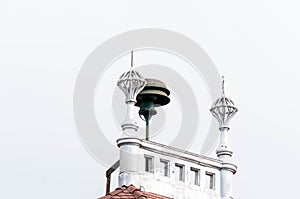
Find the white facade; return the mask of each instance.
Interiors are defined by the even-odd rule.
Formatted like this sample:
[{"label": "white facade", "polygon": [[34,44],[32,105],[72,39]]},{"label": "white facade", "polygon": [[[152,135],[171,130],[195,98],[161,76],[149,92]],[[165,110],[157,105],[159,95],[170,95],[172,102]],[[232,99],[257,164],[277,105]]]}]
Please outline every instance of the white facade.
[{"label": "white facade", "polygon": [[[221,192],[223,184],[228,184],[226,179],[235,173],[237,168],[235,165],[228,163],[224,163],[223,161],[203,156],[153,142],[144,140],[137,138],[120,138],[117,142],[121,150],[120,163],[119,186],[132,184],[142,190],[159,194],[165,196],[175,198],[195,199],[198,198],[208,199],[231,198],[231,196],[226,197],[222,197]],[[229,173],[225,180],[221,178]]]}]

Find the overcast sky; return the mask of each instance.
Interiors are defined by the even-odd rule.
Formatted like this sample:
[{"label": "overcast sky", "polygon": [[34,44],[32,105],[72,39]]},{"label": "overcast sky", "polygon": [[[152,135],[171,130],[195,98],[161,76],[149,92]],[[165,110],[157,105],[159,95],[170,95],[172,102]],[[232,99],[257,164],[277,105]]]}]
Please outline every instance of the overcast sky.
[{"label": "overcast sky", "polygon": [[238,173],[234,176],[233,197],[246,199],[259,198],[296,198],[298,194],[298,180],[300,176],[298,169],[300,165],[299,135],[300,63],[299,55],[300,49],[300,3],[293,1],[256,0],[250,1],[176,1],[172,0],[158,1],[125,0],[97,1],[58,0],[46,1],[30,0],[26,1],[2,0],[0,4],[0,171],[0,198],[13,199],[17,198],[46,199],[55,198],[94,199],[104,194],[105,188],[105,167],[91,157],[82,145],[76,130],[73,114],[73,91],[78,72],[90,53],[103,42],[115,35],[139,28],[159,28],[172,30],[183,34],[197,42],[208,54],[221,74],[226,74],[228,95],[238,104],[239,112],[231,124],[230,142],[234,149],[235,161],[239,168]]}]

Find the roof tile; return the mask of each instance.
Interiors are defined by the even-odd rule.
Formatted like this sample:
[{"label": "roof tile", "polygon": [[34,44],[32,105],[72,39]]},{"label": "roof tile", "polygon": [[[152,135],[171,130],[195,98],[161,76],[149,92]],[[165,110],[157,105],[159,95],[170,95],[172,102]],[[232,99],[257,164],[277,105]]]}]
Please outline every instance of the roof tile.
[{"label": "roof tile", "polygon": [[128,186],[123,186],[116,189],[116,190],[109,193],[105,196],[98,198],[101,199],[171,199],[173,198],[163,196],[156,194],[148,192],[141,191],[141,190],[132,185]]}]

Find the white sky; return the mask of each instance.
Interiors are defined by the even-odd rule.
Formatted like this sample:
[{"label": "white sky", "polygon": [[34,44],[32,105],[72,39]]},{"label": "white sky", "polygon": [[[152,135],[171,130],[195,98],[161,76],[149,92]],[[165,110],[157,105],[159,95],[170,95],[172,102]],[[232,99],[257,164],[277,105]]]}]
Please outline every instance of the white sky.
[{"label": "white sky", "polygon": [[234,198],[250,199],[255,198],[296,198],[298,194],[299,165],[300,151],[297,146],[299,141],[299,107],[300,95],[297,87],[300,83],[300,25],[299,21],[300,17],[298,1],[255,0],[251,1],[178,1],[170,0],[160,1],[156,0],[148,1],[121,0],[117,1],[82,1],[54,0],[45,2],[30,0],[26,1],[2,0],[0,4],[0,133],[0,198],[12,199],[19,198],[59,198],[68,198],[77,199],[96,198],[104,194],[105,168],[88,154],[81,144],[74,126],[72,102],[74,84],[80,67],[89,54],[101,43],[117,34],[134,29],[149,27],[169,29],[184,34],[200,44],[214,62],[221,74],[227,74],[227,92],[238,105],[240,111],[231,124],[232,129],[230,136],[231,144],[235,150],[235,161],[239,167],[238,173],[234,178]]}]

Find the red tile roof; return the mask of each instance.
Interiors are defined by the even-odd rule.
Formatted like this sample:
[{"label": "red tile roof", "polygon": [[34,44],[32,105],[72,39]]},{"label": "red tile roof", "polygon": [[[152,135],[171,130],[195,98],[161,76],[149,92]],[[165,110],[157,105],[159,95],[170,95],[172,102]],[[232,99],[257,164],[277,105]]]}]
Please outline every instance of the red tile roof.
[{"label": "red tile roof", "polygon": [[152,193],[142,191],[134,186],[132,185],[128,186],[123,186],[119,188],[118,188],[114,191],[111,192],[105,196],[98,198],[101,199],[173,199],[168,197],[167,197]]}]

